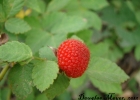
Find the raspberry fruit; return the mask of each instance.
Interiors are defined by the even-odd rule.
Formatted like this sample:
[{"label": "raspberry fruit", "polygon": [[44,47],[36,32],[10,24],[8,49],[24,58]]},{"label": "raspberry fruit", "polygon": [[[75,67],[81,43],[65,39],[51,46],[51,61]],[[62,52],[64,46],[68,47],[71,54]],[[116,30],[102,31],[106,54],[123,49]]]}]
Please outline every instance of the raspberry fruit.
[{"label": "raspberry fruit", "polygon": [[90,58],[90,54],[89,50],[85,44],[78,40],[73,39],[69,39],[65,41],[59,46],[59,47],[57,51],[58,64],[61,70],[65,72],[65,74],[69,77],[76,78],[81,76],[85,71],[88,66],[88,65]]}]

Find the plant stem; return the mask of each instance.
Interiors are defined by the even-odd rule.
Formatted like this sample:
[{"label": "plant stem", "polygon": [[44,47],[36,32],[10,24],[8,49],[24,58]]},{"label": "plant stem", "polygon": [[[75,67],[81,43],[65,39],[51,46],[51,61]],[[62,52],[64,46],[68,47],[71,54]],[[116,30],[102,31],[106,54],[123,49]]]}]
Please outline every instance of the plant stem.
[{"label": "plant stem", "polygon": [[34,59],[44,61],[47,59],[43,58],[45,59],[37,57],[33,57]]},{"label": "plant stem", "polygon": [[1,81],[8,70],[10,66],[8,65],[6,66],[2,69],[2,70],[0,74],[0,81]]}]

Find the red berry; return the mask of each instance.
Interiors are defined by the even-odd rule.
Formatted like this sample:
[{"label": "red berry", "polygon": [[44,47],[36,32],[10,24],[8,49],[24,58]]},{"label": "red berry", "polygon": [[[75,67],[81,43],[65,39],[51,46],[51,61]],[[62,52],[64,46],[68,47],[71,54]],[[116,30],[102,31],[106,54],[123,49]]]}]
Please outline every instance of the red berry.
[{"label": "red berry", "polygon": [[90,53],[89,50],[85,44],[78,40],[73,39],[69,39],[65,41],[59,46],[59,47],[57,51],[58,63],[59,66],[61,70],[65,72],[65,74],[69,77],[76,78],[82,76],[82,75],[85,71],[87,69],[90,57]]}]

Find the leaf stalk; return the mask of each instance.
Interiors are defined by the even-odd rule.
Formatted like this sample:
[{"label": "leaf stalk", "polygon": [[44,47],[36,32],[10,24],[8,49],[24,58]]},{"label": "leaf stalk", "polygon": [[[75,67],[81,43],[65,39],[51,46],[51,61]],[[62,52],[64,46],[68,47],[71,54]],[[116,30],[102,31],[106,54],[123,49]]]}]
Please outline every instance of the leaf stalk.
[{"label": "leaf stalk", "polygon": [[2,70],[0,74],[0,81],[1,81],[10,67],[9,65],[6,65]]}]

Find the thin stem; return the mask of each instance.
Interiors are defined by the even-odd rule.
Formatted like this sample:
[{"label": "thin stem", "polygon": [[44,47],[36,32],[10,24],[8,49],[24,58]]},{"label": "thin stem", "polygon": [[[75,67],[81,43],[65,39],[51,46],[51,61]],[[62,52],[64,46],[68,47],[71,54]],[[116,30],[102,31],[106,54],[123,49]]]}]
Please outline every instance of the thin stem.
[{"label": "thin stem", "polygon": [[0,82],[2,80],[8,70],[10,66],[8,65],[6,66],[2,69],[2,70],[0,74]]},{"label": "thin stem", "polygon": [[44,61],[47,59],[43,58],[45,59],[37,57],[33,57],[34,59]]}]

